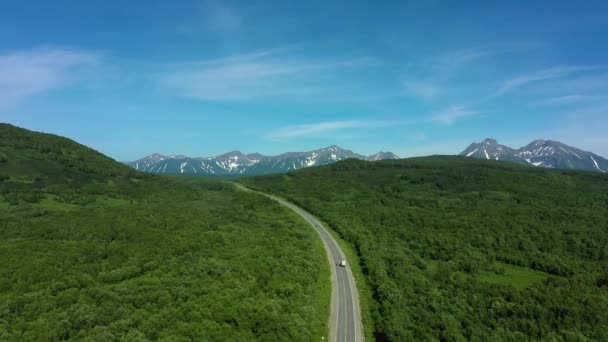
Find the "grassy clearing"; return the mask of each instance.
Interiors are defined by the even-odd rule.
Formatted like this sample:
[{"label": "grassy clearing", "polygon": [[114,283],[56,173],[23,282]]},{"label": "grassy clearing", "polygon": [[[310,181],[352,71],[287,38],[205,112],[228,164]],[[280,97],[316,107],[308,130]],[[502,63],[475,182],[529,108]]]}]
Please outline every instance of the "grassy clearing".
[{"label": "grassy clearing", "polygon": [[68,203],[64,203],[60,197],[55,195],[49,194],[45,194],[43,199],[37,203],[33,204],[34,207],[42,209],[54,210],[71,211],[81,208],[77,205]]},{"label": "grassy clearing", "polygon": [[537,271],[529,268],[517,266],[500,262],[495,263],[496,268],[494,272],[490,271],[482,272],[478,277],[479,280],[490,283],[513,286],[515,288],[522,290],[538,283],[542,283],[549,275],[543,272]]},{"label": "grassy clearing", "polygon": [[113,207],[118,207],[127,205],[131,204],[131,202],[127,200],[118,198],[104,197],[97,197],[96,199],[96,203],[100,205],[103,205]]},{"label": "grassy clearing", "polygon": [[30,177],[24,177],[26,176],[20,177],[13,176],[8,179],[8,182],[18,183],[29,184],[33,184],[34,182],[34,180]]},{"label": "grassy clearing", "polygon": [[[501,262],[495,262],[491,265],[489,270],[483,270],[475,274],[471,274],[461,271],[455,271],[450,273],[450,279],[462,281],[466,279],[472,278],[482,282],[502,285],[511,286],[519,290],[523,290],[536,284],[539,284],[549,277],[549,274],[529,268],[514,265]],[[437,270],[441,261],[431,260],[424,260],[429,274],[431,274]]]},{"label": "grassy clearing", "polygon": [[1,196],[0,199],[0,209],[8,208],[9,207],[9,203],[5,201]]}]

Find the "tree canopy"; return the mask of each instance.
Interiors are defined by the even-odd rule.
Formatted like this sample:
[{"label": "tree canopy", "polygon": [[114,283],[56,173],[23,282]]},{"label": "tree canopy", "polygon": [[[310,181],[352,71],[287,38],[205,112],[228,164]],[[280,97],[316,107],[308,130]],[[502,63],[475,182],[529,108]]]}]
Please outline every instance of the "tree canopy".
[{"label": "tree canopy", "polygon": [[372,292],[373,326],[368,326],[379,340],[480,340],[608,340],[608,176],[589,172],[540,169],[502,162],[438,156],[391,161],[368,162],[349,160],[326,166],[277,175],[242,179],[247,186],[284,197],[302,206],[322,219],[355,249]]},{"label": "tree canopy", "polygon": [[232,184],[214,180],[166,178],[139,173],[71,140],[55,136],[27,131],[7,125],[0,126],[0,221],[0,341],[54,341],[63,339],[101,341],[264,340],[268,341],[317,339],[326,334],[329,309],[329,267],[322,244],[315,232],[299,217],[270,200],[235,189]]}]

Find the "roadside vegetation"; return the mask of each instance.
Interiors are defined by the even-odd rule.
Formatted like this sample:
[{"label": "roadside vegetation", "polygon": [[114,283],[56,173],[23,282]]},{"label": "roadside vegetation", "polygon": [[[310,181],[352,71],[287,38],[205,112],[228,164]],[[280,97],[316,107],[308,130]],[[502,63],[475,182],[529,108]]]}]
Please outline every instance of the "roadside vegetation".
[{"label": "roadside vegetation", "polygon": [[377,340],[438,340],[449,341],[470,340],[479,341],[512,340],[608,340],[608,176],[590,172],[541,169],[500,162],[473,160],[460,157],[428,157],[391,161],[368,162],[349,160],[330,165],[277,175],[241,179],[248,187],[282,196],[301,206],[322,219],[355,250],[372,293],[373,326],[366,325],[365,329],[372,329]]},{"label": "roadside vegetation", "polygon": [[27,131],[8,125],[0,125],[0,330],[0,341],[49,341],[66,339],[100,341],[180,341],[319,340],[327,331],[329,269],[322,243],[316,234],[299,217],[270,200],[234,189],[233,185],[214,180],[163,178],[137,172],[75,142],[55,136]]}]

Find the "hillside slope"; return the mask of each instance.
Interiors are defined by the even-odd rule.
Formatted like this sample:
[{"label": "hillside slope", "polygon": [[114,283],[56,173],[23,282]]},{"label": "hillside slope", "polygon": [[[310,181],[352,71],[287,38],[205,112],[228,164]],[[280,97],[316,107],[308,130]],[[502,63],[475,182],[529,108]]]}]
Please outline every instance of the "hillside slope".
[{"label": "hillside slope", "polygon": [[25,130],[8,125],[0,125],[0,256],[0,341],[39,341],[72,340],[110,341],[185,340],[310,340],[327,332],[329,272],[324,249],[316,234],[298,217],[269,200],[234,190],[233,185],[212,181],[164,178],[138,172],[68,139]]},{"label": "hillside slope", "polygon": [[134,177],[139,178],[146,177],[100,153],[66,138],[50,134],[41,133],[25,130],[8,124],[0,123],[0,177],[16,179],[23,181],[36,181],[44,184],[63,183],[83,184],[101,179],[105,180]]},{"label": "hillside slope", "polygon": [[608,176],[598,173],[575,171],[560,171],[522,166],[508,162],[479,160],[461,157],[428,157],[393,161],[367,162],[352,160],[286,174],[241,179],[247,186],[285,197],[319,216],[356,250],[373,293],[375,334],[379,340],[608,340],[608,334],[608,232]]}]

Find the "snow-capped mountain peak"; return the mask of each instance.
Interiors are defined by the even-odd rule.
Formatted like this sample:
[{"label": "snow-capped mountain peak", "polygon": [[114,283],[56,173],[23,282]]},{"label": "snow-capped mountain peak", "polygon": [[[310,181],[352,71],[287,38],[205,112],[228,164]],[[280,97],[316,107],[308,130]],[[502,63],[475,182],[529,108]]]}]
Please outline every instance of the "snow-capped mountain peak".
[{"label": "snow-capped mountain peak", "polygon": [[527,145],[516,150],[506,146],[498,144],[495,139],[486,139],[481,143],[473,143],[459,155],[468,157],[472,157],[481,159],[506,160],[528,165],[551,168],[579,169],[603,172],[608,172],[608,160],[592,153],[588,152],[569,146],[558,141],[539,139],[533,141]]},{"label": "snow-capped mountain peak", "polygon": [[468,148],[461,152],[461,155],[482,159],[493,160],[512,160],[512,156],[513,150],[505,145],[501,145],[494,139],[487,138],[480,143],[475,143],[471,144]]},{"label": "snow-capped mountain peak", "polygon": [[144,171],[152,165],[165,160],[172,159],[178,159],[185,158],[185,156],[179,155],[173,155],[169,156],[156,153],[147,156],[133,162],[127,163],[136,169]]},{"label": "snow-capped mountain peak", "polygon": [[399,159],[399,157],[393,153],[391,152],[385,152],[381,151],[368,157],[368,160],[373,161],[379,160],[394,159]]}]

